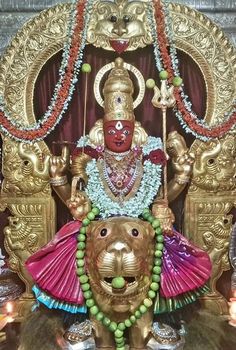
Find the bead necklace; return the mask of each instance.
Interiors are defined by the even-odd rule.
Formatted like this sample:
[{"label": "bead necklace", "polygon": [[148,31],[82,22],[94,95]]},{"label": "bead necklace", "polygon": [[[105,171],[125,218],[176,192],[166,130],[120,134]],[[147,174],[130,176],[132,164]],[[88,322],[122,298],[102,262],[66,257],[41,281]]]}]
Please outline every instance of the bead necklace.
[{"label": "bead necklace", "polygon": [[118,161],[110,151],[104,153],[104,158],[105,159],[101,160],[103,169],[103,175],[106,182],[108,186],[114,195],[119,196],[124,196],[129,192],[133,185],[138,175],[138,170],[140,163],[140,158],[136,159],[134,152],[126,152],[122,154],[122,159],[121,157]]},{"label": "bead necklace", "polygon": [[[141,162],[140,160],[137,160],[134,168],[131,168],[129,172],[125,172],[116,173],[116,182],[115,180],[113,184],[112,178],[114,177],[110,176],[115,172],[113,171],[111,175],[110,174],[109,176],[109,169],[107,166],[106,162],[104,162],[103,167],[103,172],[104,178],[113,194],[117,196],[125,196],[129,193],[135,182],[139,174],[139,170]],[[125,183],[126,181],[126,185],[124,185]]]},{"label": "bead necklace", "polygon": [[[142,317],[153,304],[153,299],[155,299],[158,293],[160,287],[159,284],[160,280],[163,250],[164,244],[163,245],[164,239],[159,220],[153,217],[149,209],[144,209],[142,216],[144,220],[150,222],[156,234],[156,241],[154,257],[155,257],[154,264],[152,271],[151,282],[146,297],[140,305],[129,318],[122,322],[117,323],[108,318],[99,308],[94,300],[90,285],[89,278],[86,273],[84,260],[85,254],[87,228],[91,221],[99,214],[99,210],[97,207],[93,207],[82,222],[82,226],[80,229],[77,239],[78,240],[76,257],[77,261],[77,275],[78,275],[85,300],[91,314],[114,334],[114,338],[116,345],[116,350],[125,350],[125,344],[124,333],[125,329],[131,327],[138,319]],[[114,287],[119,288],[124,282],[121,276],[113,278]]]},{"label": "bead necklace", "polygon": [[130,150],[123,152],[117,153],[112,151],[108,149],[105,149],[104,152],[106,154],[108,154],[112,156],[118,161],[122,160],[125,157],[132,151]]}]

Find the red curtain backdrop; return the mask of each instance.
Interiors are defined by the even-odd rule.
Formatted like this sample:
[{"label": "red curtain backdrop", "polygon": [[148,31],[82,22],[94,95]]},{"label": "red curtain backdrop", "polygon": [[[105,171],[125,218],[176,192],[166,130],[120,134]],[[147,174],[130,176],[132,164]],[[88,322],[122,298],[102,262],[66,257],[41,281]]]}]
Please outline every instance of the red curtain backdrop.
[{"label": "red curtain backdrop", "polygon": [[[85,75],[80,73],[78,83],[68,110],[64,116],[60,124],[51,135],[47,137],[46,141],[50,148],[53,141],[65,141],[75,142],[82,134],[83,127],[84,93]],[[103,117],[103,110],[96,102],[93,91],[93,86],[96,74],[102,66],[113,61],[118,55],[114,52],[106,51],[102,49],[98,49],[88,44],[85,49],[83,62],[89,63],[92,67],[92,71],[89,75],[88,86],[87,113],[86,130],[87,134],[97,119]],[[184,88],[193,104],[193,109],[199,116],[204,116],[205,108],[206,91],[204,81],[200,70],[194,61],[183,52],[178,52],[180,63],[180,70],[184,83]],[[36,82],[35,88],[34,101],[35,114],[37,118],[44,114],[50,102],[54,89],[55,85],[59,78],[58,74],[61,60],[61,52],[51,58],[45,65],[41,71]],[[150,135],[156,136],[160,135],[161,129],[161,116],[159,111],[152,106],[151,99],[154,91],[146,90],[145,97],[143,101],[135,110],[136,119],[139,120]],[[123,53],[121,56],[125,61],[132,64],[140,70],[143,75],[145,80],[152,77],[157,82],[159,81],[152,46],[130,52]],[[169,112],[168,125],[169,130],[177,130],[182,133],[182,129],[174,116]],[[135,84],[136,82],[135,78],[131,76]],[[188,142],[194,140],[190,138]]]}]

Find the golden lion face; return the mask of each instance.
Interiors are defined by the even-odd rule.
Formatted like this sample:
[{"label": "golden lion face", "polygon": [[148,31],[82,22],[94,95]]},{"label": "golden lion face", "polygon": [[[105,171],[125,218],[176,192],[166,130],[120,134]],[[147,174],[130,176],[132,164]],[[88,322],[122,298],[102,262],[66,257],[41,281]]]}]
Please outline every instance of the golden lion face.
[{"label": "golden lion face", "polygon": [[87,36],[87,41],[97,47],[101,47],[110,50],[115,47],[115,42],[118,41],[120,45],[124,45],[124,49],[134,49],[145,46],[152,43],[152,38],[146,17],[147,11],[147,6],[146,1],[134,1],[130,2],[126,0],[115,0],[114,2],[108,1],[98,1],[94,3],[93,10],[90,20]]},{"label": "golden lion face", "polygon": [[[117,298],[127,296],[136,295],[149,287],[153,259],[154,237],[154,232],[150,224],[139,219],[123,217],[113,218],[107,220],[94,222],[90,225],[87,236],[86,255],[87,256],[86,263],[90,279],[91,287],[98,293],[113,296]],[[118,277],[124,281],[122,286],[114,288],[114,279]]]}]

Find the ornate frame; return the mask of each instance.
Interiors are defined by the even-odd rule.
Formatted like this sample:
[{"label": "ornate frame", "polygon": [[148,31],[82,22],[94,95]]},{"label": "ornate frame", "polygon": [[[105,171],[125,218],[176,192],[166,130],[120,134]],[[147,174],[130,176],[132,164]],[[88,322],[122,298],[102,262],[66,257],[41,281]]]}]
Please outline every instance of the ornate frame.
[{"label": "ornate frame", "polygon": [[[22,145],[3,136],[3,171],[4,179],[1,190],[0,205],[1,210],[8,208],[12,215],[9,219],[9,224],[5,229],[6,238],[5,245],[10,257],[10,267],[17,272],[26,285],[26,292],[19,302],[19,317],[23,316],[26,309],[33,300],[30,292],[31,282],[23,267],[24,261],[30,254],[52,238],[55,232],[55,205],[51,193],[47,171],[44,167],[42,154],[49,155],[49,150],[44,142],[39,142],[33,145]],[[33,90],[38,75],[45,62],[62,48],[66,37],[66,30],[71,4],[61,4],[42,12],[34,18],[28,21],[13,39],[0,62],[0,94],[4,96],[8,110],[17,119],[26,125],[35,121],[33,106]],[[223,33],[212,21],[202,14],[185,6],[170,3],[169,7],[173,22],[173,29],[177,48],[187,53],[199,65],[205,81],[207,93],[207,109],[205,118],[208,123],[213,124],[220,120],[220,116],[232,109],[236,88],[235,84],[236,68],[236,54],[235,50]],[[228,250],[228,242],[232,225],[232,218],[228,214],[232,207],[236,205],[236,186],[235,181],[231,181],[231,186],[225,188],[219,179],[219,198],[216,198],[215,189],[206,183],[199,182],[199,172],[195,165],[192,183],[188,192],[185,205],[185,233],[193,232],[191,237],[196,243],[208,250],[217,265],[214,278],[211,282],[212,293],[204,300],[210,308],[217,301],[218,308],[217,312],[227,313],[227,302],[216,290],[215,283],[225,269],[229,269],[229,263],[226,254]],[[214,154],[212,159],[218,159],[224,155],[233,161],[236,170],[235,157],[235,137],[232,133],[221,140],[207,144],[196,140],[192,146],[192,151],[195,155],[197,161],[203,160],[206,153]],[[90,34],[95,31],[93,13],[89,30]],[[206,238],[208,231],[214,241],[213,249]],[[216,226],[220,222],[224,232],[219,236]],[[104,41],[98,39],[92,43],[96,46],[104,45]],[[23,229],[29,232],[28,236],[20,235]],[[231,180],[236,174],[235,169],[235,174],[231,172],[228,176]],[[137,45],[136,41],[129,49],[135,49]],[[31,152],[35,155],[34,159],[30,158]],[[36,172],[33,168],[32,162],[36,165]],[[207,168],[201,174],[207,175]],[[217,248],[221,253],[216,256]],[[40,232],[37,227],[43,228]],[[201,225],[204,220],[205,227]],[[94,4],[95,8],[99,1]],[[217,176],[216,172],[213,177]]]}]

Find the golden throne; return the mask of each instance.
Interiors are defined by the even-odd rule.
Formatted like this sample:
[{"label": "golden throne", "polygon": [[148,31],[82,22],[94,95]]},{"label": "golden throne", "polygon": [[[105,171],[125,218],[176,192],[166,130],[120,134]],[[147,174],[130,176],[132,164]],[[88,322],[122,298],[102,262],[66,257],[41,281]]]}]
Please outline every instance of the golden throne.
[{"label": "golden throne", "polygon": [[[213,263],[213,271],[210,283],[211,292],[202,299],[206,307],[219,314],[228,314],[227,299],[218,291],[217,283],[224,271],[229,271],[228,248],[233,218],[232,211],[236,204],[236,139],[235,132],[231,131],[221,138],[205,142],[198,140],[192,141],[190,150],[195,156],[192,178],[184,200],[184,224],[182,228],[185,235],[209,253]],[[23,317],[34,300],[31,290],[32,282],[24,267],[24,262],[29,256],[52,238],[56,231],[56,207],[49,181],[49,176],[45,160],[50,154],[49,146],[43,141],[30,144],[16,142],[6,135],[2,134],[3,148],[2,172],[4,177],[1,189],[0,205],[1,211],[8,209],[11,213],[8,226],[4,228],[5,238],[5,246],[8,253],[10,266],[25,283],[26,291],[17,302],[17,308],[19,319]],[[43,12],[25,24],[12,41],[0,62],[0,93],[4,98],[7,109],[15,120],[24,126],[35,123],[34,94],[38,77],[44,66],[62,50],[67,34],[67,25],[71,8],[71,4],[61,4]],[[205,121],[211,126],[223,120],[224,114],[232,110],[235,96],[236,55],[233,47],[220,29],[202,14],[185,6],[172,3],[168,5],[172,20],[175,45],[179,51],[187,55],[198,67],[205,83],[206,95]],[[129,51],[139,50],[152,44],[152,38],[145,14],[147,1],[129,3],[117,0],[113,5],[108,1],[98,1],[94,3],[87,33],[87,45],[92,46],[95,54],[98,47],[103,49],[109,61],[112,49],[108,40],[114,37],[124,39],[123,27],[110,22],[107,30],[107,20],[116,10],[119,16],[130,13],[135,24],[125,36],[130,40]],[[222,286],[219,281],[218,286],[222,291]]]}]

